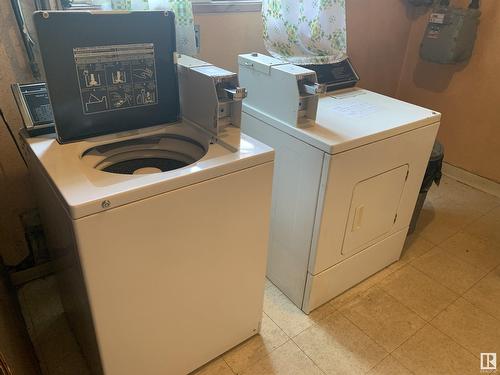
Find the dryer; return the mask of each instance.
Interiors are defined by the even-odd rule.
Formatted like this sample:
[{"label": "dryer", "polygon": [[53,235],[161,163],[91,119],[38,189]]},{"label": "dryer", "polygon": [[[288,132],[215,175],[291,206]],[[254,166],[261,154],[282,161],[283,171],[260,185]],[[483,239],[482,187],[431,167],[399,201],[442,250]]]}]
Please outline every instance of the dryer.
[{"label": "dryer", "polygon": [[[168,12],[39,12],[35,16],[50,96],[54,111],[57,134],[25,137],[29,167],[50,249],[63,266],[57,275],[63,304],[71,326],[94,374],[119,375],[182,375],[192,371],[258,332],[261,322],[274,154],[271,148],[239,132],[241,99],[247,92],[239,86],[237,75],[204,62],[175,54],[173,15]],[[204,106],[187,105],[196,86],[203,95]],[[57,43],[51,43],[51,37],[65,26]],[[87,25],[91,31],[82,35],[81,25]]]},{"label": "dryer", "polygon": [[428,160],[439,125],[440,117],[439,113],[359,88],[348,88],[328,94],[318,82],[314,71],[259,54],[239,55],[240,80],[250,91],[243,104],[242,131],[274,148],[276,153],[267,276],[280,289],[300,308],[308,313],[369,276],[399,259]]}]

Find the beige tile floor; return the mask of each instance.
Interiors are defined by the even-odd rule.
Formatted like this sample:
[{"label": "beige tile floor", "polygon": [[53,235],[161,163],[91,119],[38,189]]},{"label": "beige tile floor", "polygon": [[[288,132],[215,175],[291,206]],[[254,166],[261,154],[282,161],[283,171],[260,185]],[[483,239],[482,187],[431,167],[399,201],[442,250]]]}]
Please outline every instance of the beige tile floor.
[{"label": "beige tile floor", "polygon": [[[500,200],[445,177],[439,188],[433,187],[425,204],[416,232],[409,237],[401,260],[383,270],[319,308],[308,316],[302,313],[270,281],[266,284],[261,332],[195,372],[196,375],[293,375],[338,374],[403,375],[408,374],[443,375],[480,374],[480,352],[497,352],[500,359]],[[63,332],[64,321],[56,317],[49,318],[44,310],[30,307],[40,328],[29,328],[38,338],[38,353],[49,358],[45,365],[48,374],[87,374],[78,355],[55,349],[44,332],[44,326],[59,335],[61,340],[67,340],[66,347],[74,349],[74,343]],[[69,365],[73,372],[65,372]]]}]

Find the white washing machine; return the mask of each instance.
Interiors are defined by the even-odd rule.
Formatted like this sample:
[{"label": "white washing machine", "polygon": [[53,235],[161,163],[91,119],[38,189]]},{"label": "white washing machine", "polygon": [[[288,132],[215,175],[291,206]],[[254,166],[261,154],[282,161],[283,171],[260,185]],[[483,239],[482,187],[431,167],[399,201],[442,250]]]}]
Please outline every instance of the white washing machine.
[{"label": "white washing machine", "polygon": [[[93,373],[111,375],[175,375],[188,373],[257,333],[261,320],[266,261],[274,150],[239,131],[241,100],[246,91],[238,86],[237,75],[196,60],[177,56],[178,63],[175,69],[173,49],[165,47],[163,38],[175,39],[167,32],[173,25],[173,15],[164,12],[112,13],[49,12],[35,15],[42,53],[58,51],[58,61],[53,64],[49,55],[43,58],[58,134],[26,138],[30,169],[50,249],[63,265],[59,275],[63,303],[69,320]],[[135,68],[143,70],[132,88],[146,88],[153,102],[146,106],[144,101],[134,101],[122,111],[125,117],[143,116],[145,123],[127,125],[113,120],[112,111],[121,112],[117,107],[87,114],[84,99],[89,91],[100,98],[101,88],[81,89],[71,80],[93,76],[93,81],[103,83],[112,69],[124,69],[119,79],[124,80]],[[81,53],[79,45],[64,39],[58,47],[47,47],[45,23],[68,24],[65,35],[72,35],[84,22],[100,30],[97,36],[110,35],[119,46],[104,42],[97,43],[85,34],[85,53],[72,60],[73,55]],[[201,109],[186,104],[193,87],[208,93],[202,100],[210,102],[200,123],[190,121]],[[183,120],[151,126],[164,112],[178,114],[177,70],[178,70]],[[116,39],[115,27],[132,24],[133,45]],[[105,126],[115,126],[122,131],[79,140],[79,133],[100,133]],[[147,45],[140,45],[140,32],[133,28],[148,23]],[[124,84],[107,81],[107,92],[119,92]],[[64,82],[58,82],[59,71],[67,73]],[[72,65],[71,76],[66,70],[65,63]],[[81,122],[67,120],[79,115]],[[114,96],[107,94],[106,98],[111,103]],[[146,68],[156,69],[148,76]],[[61,98],[59,90],[68,89]],[[169,56],[160,53],[171,49]],[[158,38],[155,30],[163,30]],[[79,110],[68,112],[74,106]]]},{"label": "white washing machine", "polygon": [[242,131],[274,148],[276,153],[267,276],[299,307],[308,313],[369,276],[399,259],[428,160],[439,126],[440,114],[436,112],[362,89],[349,88],[330,93],[322,93],[315,72],[298,66],[291,65],[261,54],[248,54],[239,56],[240,82],[248,88],[249,94],[243,105]]},{"label": "white washing machine", "polygon": [[[186,374],[257,333],[261,319],[266,260],[273,163],[272,150],[232,128],[235,151],[219,143],[210,144],[210,137],[186,122],[144,129],[131,136],[116,134],[63,145],[59,144],[53,135],[27,139],[30,154],[29,165],[47,237],[55,259],[63,259],[65,265],[60,276],[63,303],[73,329],[94,373],[101,373],[100,365],[106,375],[151,374]],[[190,165],[162,173],[126,175],[101,171],[105,168],[125,168],[124,163],[151,153],[169,163]]]}]

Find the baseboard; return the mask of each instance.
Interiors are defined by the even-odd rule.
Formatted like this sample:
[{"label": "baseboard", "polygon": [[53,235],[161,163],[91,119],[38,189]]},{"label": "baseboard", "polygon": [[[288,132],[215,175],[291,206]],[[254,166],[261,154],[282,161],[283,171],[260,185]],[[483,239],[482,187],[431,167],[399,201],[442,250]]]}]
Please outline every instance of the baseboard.
[{"label": "baseboard", "polygon": [[500,198],[500,183],[496,182],[480,176],[474,174],[470,172],[445,162],[443,163],[442,172],[443,174],[465,184],[487,193],[495,196]]}]

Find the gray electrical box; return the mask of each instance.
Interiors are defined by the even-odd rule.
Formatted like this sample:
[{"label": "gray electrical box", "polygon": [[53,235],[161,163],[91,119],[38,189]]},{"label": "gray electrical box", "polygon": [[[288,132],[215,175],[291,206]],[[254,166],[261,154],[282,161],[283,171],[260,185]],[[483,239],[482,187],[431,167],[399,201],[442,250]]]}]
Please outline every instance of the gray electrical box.
[{"label": "gray electrical box", "polygon": [[450,7],[437,9],[431,13],[430,17],[420,49],[420,55],[422,59],[432,62],[444,64],[455,64],[466,60],[471,57],[475,41],[481,12],[477,9],[462,9]]}]

